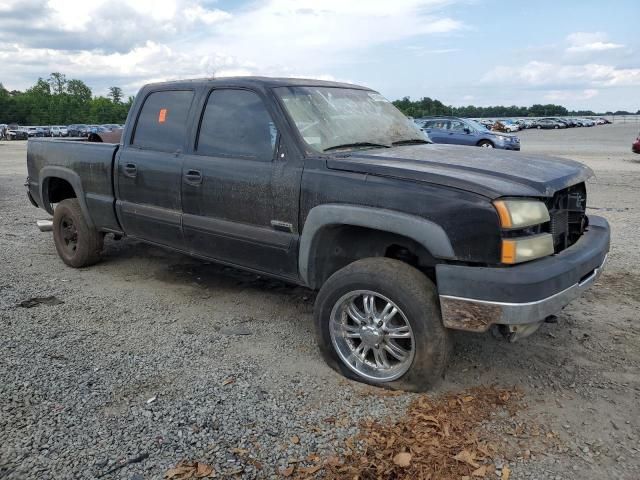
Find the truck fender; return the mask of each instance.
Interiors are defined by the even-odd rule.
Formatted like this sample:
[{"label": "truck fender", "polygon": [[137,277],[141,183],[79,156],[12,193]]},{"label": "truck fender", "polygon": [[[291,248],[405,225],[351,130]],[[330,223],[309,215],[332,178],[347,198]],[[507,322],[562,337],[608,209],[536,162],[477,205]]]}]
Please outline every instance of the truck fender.
[{"label": "truck fender", "polygon": [[93,227],[93,223],[86,202],[85,195],[80,177],[76,172],[67,168],[59,166],[47,166],[42,168],[40,172],[39,187],[40,198],[42,199],[43,207],[47,212],[53,215],[53,209],[51,205],[47,200],[49,196],[47,179],[54,177],[66,180],[72,186],[80,205],[81,209],[89,227]]},{"label": "truck fender", "polygon": [[327,204],[317,206],[311,209],[305,222],[300,240],[299,259],[299,270],[301,278],[306,284],[310,285],[309,273],[311,264],[314,239],[320,230],[328,226],[337,225],[349,225],[370,228],[397,234],[410,238],[420,244],[436,258],[454,259],[455,255],[449,239],[442,227],[431,221],[417,216],[386,209],[340,204]]}]

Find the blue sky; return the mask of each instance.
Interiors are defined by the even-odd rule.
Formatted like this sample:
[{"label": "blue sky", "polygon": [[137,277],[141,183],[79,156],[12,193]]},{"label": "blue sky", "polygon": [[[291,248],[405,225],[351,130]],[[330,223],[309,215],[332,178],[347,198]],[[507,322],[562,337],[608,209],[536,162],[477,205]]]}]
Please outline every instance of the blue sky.
[{"label": "blue sky", "polygon": [[131,95],[147,81],[215,75],[244,75],[303,76],[346,81],[372,86],[389,98],[429,96],[453,105],[560,103],[572,108],[640,110],[640,1],[586,1],[376,0],[266,0],[262,1],[200,0],[94,0],[79,8],[76,0],[0,0],[0,80],[7,88],[23,89],[55,70],[86,81],[97,94],[104,94],[109,86],[118,85]]}]

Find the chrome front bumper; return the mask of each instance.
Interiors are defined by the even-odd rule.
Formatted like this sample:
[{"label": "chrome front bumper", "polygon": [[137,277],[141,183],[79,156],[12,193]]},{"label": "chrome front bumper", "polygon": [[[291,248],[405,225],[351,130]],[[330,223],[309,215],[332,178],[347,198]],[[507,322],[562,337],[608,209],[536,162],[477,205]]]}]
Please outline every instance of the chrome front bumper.
[{"label": "chrome front bumper", "polygon": [[602,272],[607,259],[606,254],[601,264],[577,283],[555,294],[543,299],[531,302],[520,303],[498,302],[446,295],[440,295],[440,302],[444,327],[476,332],[485,332],[492,324],[513,325],[523,325],[542,321],[549,316],[558,312],[572,301],[577,298],[598,279]]}]

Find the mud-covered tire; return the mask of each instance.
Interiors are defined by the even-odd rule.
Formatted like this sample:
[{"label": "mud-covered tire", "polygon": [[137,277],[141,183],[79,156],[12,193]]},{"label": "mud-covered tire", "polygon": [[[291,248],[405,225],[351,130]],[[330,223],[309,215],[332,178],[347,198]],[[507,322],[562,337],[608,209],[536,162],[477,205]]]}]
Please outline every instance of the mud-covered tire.
[{"label": "mud-covered tire", "polygon": [[[408,264],[390,258],[368,258],[351,263],[332,275],[323,285],[317,297],[314,312],[316,332],[319,348],[327,364],[345,376],[354,380],[391,389],[419,392],[428,390],[443,377],[452,350],[450,335],[442,323],[436,287],[423,273]],[[354,342],[349,343],[337,334],[343,324],[333,321],[339,316],[341,322],[347,321],[347,309],[341,306],[343,301],[355,292],[374,292],[383,298],[382,305],[388,300],[397,307],[403,319],[410,325],[414,352],[408,369],[397,378],[385,379],[373,378],[358,372],[357,362],[350,367],[345,359],[344,344],[353,349]],[[373,372],[377,368],[378,358],[371,360]],[[371,352],[373,358],[380,352]]]},{"label": "mud-covered tire", "polygon": [[99,261],[104,239],[103,234],[93,228],[89,227],[83,214],[79,203],[76,198],[62,200],[55,208],[53,219],[53,234],[55,246],[58,254],[65,264],[75,268],[79,268],[93,265]]}]

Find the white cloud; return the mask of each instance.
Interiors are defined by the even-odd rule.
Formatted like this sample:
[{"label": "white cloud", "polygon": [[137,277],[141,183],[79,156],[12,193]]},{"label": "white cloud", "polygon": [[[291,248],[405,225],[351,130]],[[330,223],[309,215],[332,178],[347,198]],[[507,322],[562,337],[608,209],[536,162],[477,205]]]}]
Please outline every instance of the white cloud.
[{"label": "white cloud", "polygon": [[566,50],[569,54],[570,53],[599,52],[624,48],[624,45],[606,41],[608,40],[607,35],[601,32],[591,33],[579,32],[568,35],[567,40],[569,44]]},{"label": "white cloud", "polygon": [[532,61],[520,66],[499,66],[492,69],[483,76],[482,81],[486,83],[505,85],[518,85],[524,87],[547,87],[562,86],[569,87],[592,86],[598,87],[613,86],[627,86],[640,85],[640,68],[620,68],[610,65],[595,64],[573,65],[566,65],[536,61]]},{"label": "white cloud", "polygon": [[[375,47],[426,35],[441,35],[464,28],[459,21],[439,14],[439,7],[456,0],[398,0],[391,6],[387,0],[369,0],[366,4],[336,0],[268,0],[253,3],[232,12],[208,7],[204,0],[93,0],[79,8],[76,0],[0,0],[0,61],[5,65],[2,81],[12,88],[24,88],[51,71],[61,71],[71,78],[83,78],[100,93],[109,85],[120,84],[130,94],[146,81],[212,75],[260,74],[290,76],[329,77],[328,73],[340,66],[365,59],[366,52]],[[26,5],[33,14],[27,20],[23,13]]]},{"label": "white cloud", "polygon": [[544,98],[549,101],[556,102],[566,102],[568,101],[573,102],[577,101],[586,100],[593,98],[599,94],[599,90],[595,89],[585,89],[580,91],[564,90],[553,90],[544,95]]}]

